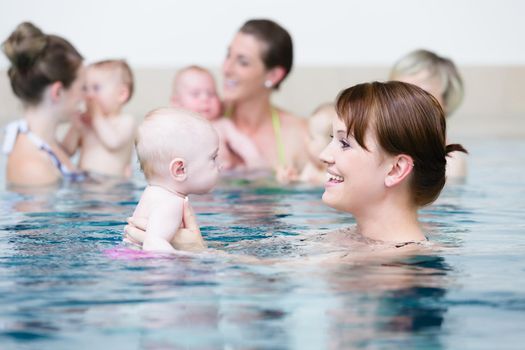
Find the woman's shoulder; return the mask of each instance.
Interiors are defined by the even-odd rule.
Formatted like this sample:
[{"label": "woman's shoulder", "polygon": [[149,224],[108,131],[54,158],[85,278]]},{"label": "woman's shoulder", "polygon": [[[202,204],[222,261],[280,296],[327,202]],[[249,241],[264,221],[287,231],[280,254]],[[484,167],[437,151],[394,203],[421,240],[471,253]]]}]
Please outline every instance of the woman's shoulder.
[{"label": "woman's shoulder", "polygon": [[301,134],[301,135],[307,131],[307,123],[306,118],[304,118],[285,110],[279,109],[279,113],[280,119],[284,129],[287,130],[292,131],[296,134]]},{"label": "woman's shoulder", "polygon": [[278,109],[279,115],[283,122],[306,124],[306,118],[301,117],[289,111],[279,108]]},{"label": "woman's shoulder", "polygon": [[23,185],[44,185],[54,183],[60,180],[60,175],[57,169],[51,162],[48,156],[37,148],[30,141],[26,139],[25,135],[20,135],[13,149],[8,158],[7,165],[7,178],[8,182]]}]

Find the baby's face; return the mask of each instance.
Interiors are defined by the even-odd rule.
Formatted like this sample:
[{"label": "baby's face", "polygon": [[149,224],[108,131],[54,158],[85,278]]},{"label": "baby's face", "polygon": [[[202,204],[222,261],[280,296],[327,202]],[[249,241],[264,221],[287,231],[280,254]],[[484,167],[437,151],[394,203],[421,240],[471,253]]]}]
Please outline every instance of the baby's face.
[{"label": "baby's face", "polygon": [[109,115],[118,112],[123,103],[122,100],[123,89],[127,89],[121,81],[119,74],[108,69],[103,69],[92,67],[87,68],[85,91],[88,99],[93,100],[98,103],[104,115]]},{"label": "baby's face", "polygon": [[[186,192],[196,194],[203,194],[212,190],[216,183],[219,177],[220,166],[217,159],[219,144],[219,139],[217,134],[211,125],[207,126],[199,126],[204,128],[192,135],[188,135],[188,142],[195,144],[190,154],[186,155],[186,165],[187,177],[185,182]],[[195,135],[199,135],[196,140]]]},{"label": "baby's face", "polygon": [[324,165],[319,158],[322,151],[330,142],[331,124],[333,120],[336,116],[315,115],[310,118],[308,125],[308,138],[307,147],[310,161],[318,167],[323,167]]},{"label": "baby's face", "polygon": [[220,101],[217,95],[214,80],[208,73],[197,71],[187,71],[180,79],[179,86],[175,86],[174,104],[182,108],[198,113],[207,119],[212,120],[218,118],[220,115]]}]

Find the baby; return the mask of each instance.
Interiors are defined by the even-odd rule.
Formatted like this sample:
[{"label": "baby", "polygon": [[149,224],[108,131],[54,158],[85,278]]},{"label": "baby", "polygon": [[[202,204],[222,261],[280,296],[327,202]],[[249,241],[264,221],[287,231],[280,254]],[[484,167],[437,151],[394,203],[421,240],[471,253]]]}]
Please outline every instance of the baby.
[{"label": "baby", "polygon": [[323,184],[326,180],[326,164],[321,161],[319,157],[321,152],[330,142],[330,136],[332,129],[332,121],[338,117],[334,105],[331,103],[326,103],[319,106],[312,114],[308,121],[308,139],[306,143],[309,160],[299,176],[299,181],[319,185]]},{"label": "baby", "polygon": [[122,108],[131,97],[133,92],[133,76],[130,68],[124,60],[106,60],[89,65],[86,71],[86,84],[85,89],[87,97],[87,111],[81,119],[74,121],[62,143],[63,147],[71,157],[80,147],[79,168],[88,172],[92,175],[102,175],[116,177],[129,177],[131,173],[131,159],[136,126],[134,118],[130,115],[122,113]]},{"label": "baby", "polygon": [[178,71],[174,79],[171,101],[173,106],[183,108],[198,113],[210,121],[219,134],[220,144],[219,159],[223,168],[227,169],[231,169],[237,166],[244,166],[248,169],[261,168],[264,164],[264,160],[251,140],[245,135],[239,132],[231,120],[221,116],[221,104],[216,91],[215,82],[213,77],[209,71],[199,66],[189,66]]},{"label": "baby", "polygon": [[183,218],[184,203],[187,195],[208,193],[218,180],[219,168],[217,160],[219,141],[217,133],[209,122],[195,113],[175,108],[161,108],[150,112],[139,127],[136,142],[136,149],[142,170],[148,183],[133,214],[132,221],[139,222],[146,222],[146,232],[143,245],[143,250],[170,253],[176,251],[170,243],[174,240],[176,232],[181,226]]}]

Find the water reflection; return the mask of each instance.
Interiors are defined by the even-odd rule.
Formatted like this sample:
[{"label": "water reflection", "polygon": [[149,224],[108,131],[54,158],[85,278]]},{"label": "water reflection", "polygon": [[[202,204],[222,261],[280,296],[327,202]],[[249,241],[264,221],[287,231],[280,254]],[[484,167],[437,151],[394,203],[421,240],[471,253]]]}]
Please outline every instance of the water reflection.
[{"label": "water reflection", "polygon": [[441,327],[444,325],[447,308],[445,297],[451,282],[449,277],[450,267],[441,256],[429,255],[420,255],[374,265],[341,267],[332,272],[329,282],[332,293],[337,294],[338,306],[330,311],[331,321],[328,349],[353,348],[383,348],[387,343],[389,347],[443,349]]}]

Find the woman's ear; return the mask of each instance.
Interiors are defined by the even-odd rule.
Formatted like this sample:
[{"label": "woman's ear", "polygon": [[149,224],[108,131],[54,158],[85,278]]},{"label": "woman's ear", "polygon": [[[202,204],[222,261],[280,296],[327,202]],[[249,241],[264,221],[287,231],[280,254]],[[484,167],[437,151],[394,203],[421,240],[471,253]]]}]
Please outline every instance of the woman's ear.
[{"label": "woman's ear", "polygon": [[169,169],[171,177],[176,181],[182,182],[186,180],[187,176],[187,174],[185,166],[185,160],[181,158],[175,158],[170,162]]},{"label": "woman's ear", "polygon": [[394,157],[391,162],[391,168],[387,174],[385,178],[385,187],[391,187],[396,186],[409,176],[413,169],[414,163],[411,157],[407,155],[401,154]]},{"label": "woman's ear", "polygon": [[62,82],[58,81],[56,81],[50,85],[49,89],[50,95],[52,102],[58,102],[61,98],[64,92],[64,88]]},{"label": "woman's ear", "polygon": [[286,71],[285,68],[281,66],[277,66],[268,70],[266,74],[265,85],[266,87],[271,88],[278,84],[283,80],[286,75]]}]

